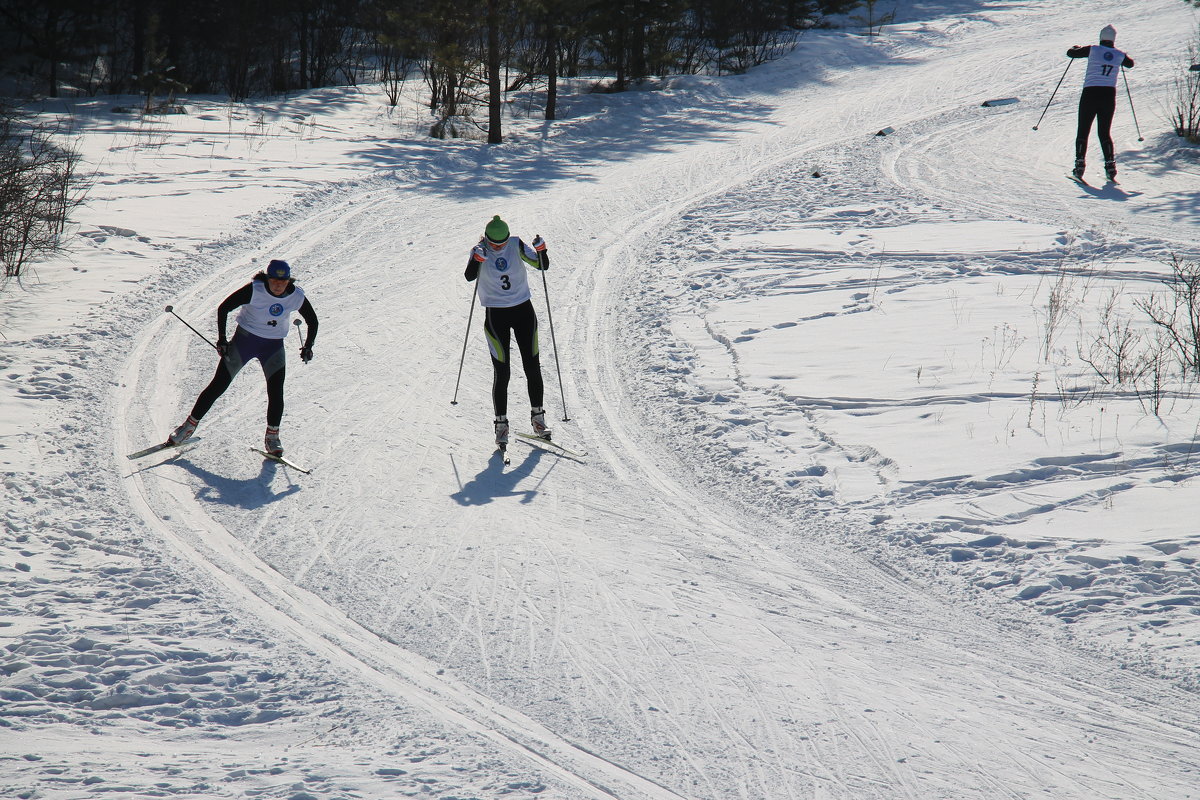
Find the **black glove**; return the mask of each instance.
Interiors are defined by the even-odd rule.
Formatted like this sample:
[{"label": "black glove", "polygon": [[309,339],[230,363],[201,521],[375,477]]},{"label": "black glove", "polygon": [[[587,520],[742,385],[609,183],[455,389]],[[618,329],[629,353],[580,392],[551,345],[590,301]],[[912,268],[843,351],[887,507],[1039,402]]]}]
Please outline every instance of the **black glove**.
[{"label": "black glove", "polygon": [[229,343],[223,336],[217,340],[216,349],[219,355],[222,359],[227,356],[229,349]]},{"label": "black glove", "polygon": [[300,354],[301,358],[304,363],[307,363],[312,360],[313,356],[313,352],[311,346],[306,346],[301,347]]}]

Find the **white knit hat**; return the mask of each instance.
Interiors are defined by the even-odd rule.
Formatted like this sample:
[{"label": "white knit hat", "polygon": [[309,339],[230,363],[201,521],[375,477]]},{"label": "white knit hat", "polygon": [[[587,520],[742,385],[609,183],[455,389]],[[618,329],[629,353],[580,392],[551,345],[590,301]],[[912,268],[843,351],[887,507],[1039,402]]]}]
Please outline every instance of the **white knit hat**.
[{"label": "white knit hat", "polygon": [[1106,25],[1100,32],[1099,40],[1104,41],[1115,42],[1116,29],[1110,25]]}]

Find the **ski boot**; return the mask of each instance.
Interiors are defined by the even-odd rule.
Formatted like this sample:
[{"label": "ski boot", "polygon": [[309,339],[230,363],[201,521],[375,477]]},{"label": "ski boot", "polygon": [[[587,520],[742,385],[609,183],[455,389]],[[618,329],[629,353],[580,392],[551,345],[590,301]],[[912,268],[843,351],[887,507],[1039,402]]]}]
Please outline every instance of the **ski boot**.
[{"label": "ski boot", "polygon": [[494,422],[495,434],[495,443],[502,449],[506,447],[509,441],[509,424],[506,416],[502,415],[496,417]]},{"label": "ski boot", "polygon": [[1116,182],[1117,169],[1115,160],[1106,160],[1104,164],[1107,180],[1114,183]]},{"label": "ski boot", "polygon": [[1085,160],[1081,158],[1077,158],[1075,161],[1075,165],[1071,175],[1077,180],[1082,182],[1085,169]]},{"label": "ski boot", "polygon": [[279,427],[267,426],[264,440],[264,451],[272,456],[279,457],[283,455],[283,450],[279,434]]},{"label": "ski boot", "polygon": [[551,430],[545,425],[545,415],[544,408],[540,407],[534,407],[531,411],[531,423],[534,435],[542,439],[551,440]]},{"label": "ski boot", "polygon": [[177,446],[193,435],[198,425],[198,420],[189,415],[185,421],[174,430],[167,438],[167,443],[173,446]]}]

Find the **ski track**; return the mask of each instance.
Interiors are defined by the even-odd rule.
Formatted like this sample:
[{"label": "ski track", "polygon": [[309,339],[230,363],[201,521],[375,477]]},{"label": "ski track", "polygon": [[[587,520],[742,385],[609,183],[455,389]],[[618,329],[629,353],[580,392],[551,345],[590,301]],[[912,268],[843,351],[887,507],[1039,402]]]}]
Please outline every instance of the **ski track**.
[{"label": "ski track", "polygon": [[[130,476],[138,492],[132,497],[148,521],[196,565],[207,570],[250,609],[278,630],[287,630],[348,672],[356,672],[402,699],[436,709],[451,722],[488,739],[517,755],[533,759],[536,765],[586,797],[609,796],[608,785],[621,786],[621,795],[655,797],[676,796],[639,776],[593,756],[508,709],[488,720],[488,698],[434,677],[435,667],[412,662],[410,656],[358,628],[338,611],[300,588],[318,563],[338,560],[331,547],[338,539],[323,528],[310,527],[303,549],[308,555],[286,580],[262,563],[196,506],[187,486],[174,480],[147,483],[141,471]],[[317,239],[331,236],[330,227],[354,228],[361,217],[384,214],[377,192],[353,199],[356,210],[346,215],[344,203],[306,220],[296,231],[284,231],[262,251],[269,254],[285,241],[290,252],[302,251]],[[151,383],[160,389],[144,398],[161,402],[163,385],[181,391],[168,380],[191,342],[190,333],[175,330],[142,337],[142,351],[153,345],[158,348]],[[211,285],[229,285],[231,266],[184,296],[183,303],[212,290]],[[140,353],[135,350],[124,386],[143,387],[147,381],[140,363]],[[122,424],[116,435],[118,453],[130,445],[131,438]],[[150,511],[154,506],[175,508],[169,523]],[[447,695],[460,694],[467,711],[455,711]],[[321,281],[316,279],[308,290],[319,297]],[[579,778],[576,773],[598,775],[591,781]],[[558,761],[581,763],[564,769]],[[141,410],[148,415],[153,402]],[[133,403],[133,394],[121,399]]]},{"label": "ski track", "polygon": [[[474,317],[459,406],[450,406],[468,291],[460,259],[497,202],[463,190],[434,194],[396,180],[372,181],[317,202],[255,244],[232,242],[171,301],[185,318],[209,321],[217,302],[277,252],[293,260],[323,320],[316,361],[290,368],[285,443],[315,474],[303,477],[244,453],[262,432],[261,377],[248,368],[204,422],[198,446],[167,459],[131,466],[123,456],[174,426],[212,370],[209,347],[165,316],[138,328],[111,391],[113,463],[142,534],[166,545],[201,591],[229,606],[249,641],[271,640],[329,667],[325,682],[354,702],[382,708],[348,746],[410,727],[438,731],[439,746],[500,761],[510,783],[488,783],[485,768],[462,778],[461,792],[591,798],[1019,798],[1037,796],[1173,800],[1197,797],[1196,697],[1065,646],[1039,622],[959,605],[846,545],[864,541],[862,518],[823,516],[820,495],[780,494],[744,482],[752,446],[734,453],[680,397],[673,379],[696,363],[672,342],[668,321],[729,293],[734,268],[708,264],[712,280],[692,297],[677,297],[668,266],[699,246],[719,251],[720,219],[805,217],[827,207],[875,203],[874,225],[975,216],[1068,222],[1048,191],[1032,194],[1018,208],[984,199],[964,208],[959,174],[940,179],[922,167],[965,133],[980,130],[980,112],[943,110],[979,87],[947,87],[934,115],[918,74],[881,105],[867,67],[845,73],[847,112],[834,129],[748,127],[735,138],[596,169],[598,186],[588,193],[550,180],[538,194],[507,196],[520,235],[544,234],[554,251],[555,326],[564,354],[563,391],[573,421],[557,423],[556,435],[591,452],[581,465],[532,448],[506,468],[488,451],[487,366]],[[807,402],[738,385],[737,350],[706,320],[702,323],[735,388],[723,431],[759,417]],[[885,460],[846,443],[814,417],[813,435],[845,461],[844,486],[888,483]],[[898,290],[957,267],[929,257],[914,276],[843,283],[849,293]],[[30,377],[30,395],[68,396],[71,374],[42,375]],[[233,742],[189,759],[227,759],[234,787],[259,780],[238,772]],[[911,123],[911,134],[863,143],[862,136],[881,119]],[[761,267],[742,276],[746,286],[769,290],[795,277]],[[351,777],[330,765],[306,787],[333,796]],[[1178,243],[1165,224],[1147,227],[1143,255]],[[44,778],[51,765],[3,760],[20,779]],[[970,18],[936,34],[987,37],[988,27]],[[548,406],[558,411],[551,347],[543,347]],[[819,185],[804,177],[817,162],[841,176]],[[154,761],[178,764],[180,756],[164,743]],[[548,324],[539,285],[534,296],[543,328]],[[520,375],[509,392],[520,415]],[[1017,135],[1010,120],[995,135]]]}]

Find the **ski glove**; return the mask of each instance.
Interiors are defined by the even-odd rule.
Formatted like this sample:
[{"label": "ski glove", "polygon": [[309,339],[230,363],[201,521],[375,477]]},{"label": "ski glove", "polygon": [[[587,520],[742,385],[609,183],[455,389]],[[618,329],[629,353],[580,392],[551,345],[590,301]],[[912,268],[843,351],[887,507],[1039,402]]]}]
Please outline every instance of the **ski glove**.
[{"label": "ski glove", "polygon": [[545,242],[540,235],[537,235],[532,242],[532,246],[538,255],[539,261],[538,269],[545,271],[549,269],[549,258],[546,249],[547,247]]},{"label": "ski glove", "polygon": [[229,343],[223,336],[216,341],[216,349],[221,359],[224,359],[227,355],[229,351]]},{"label": "ski glove", "polygon": [[313,356],[313,349],[309,346],[305,346],[300,349],[300,354],[302,361],[306,364],[312,360]]}]

